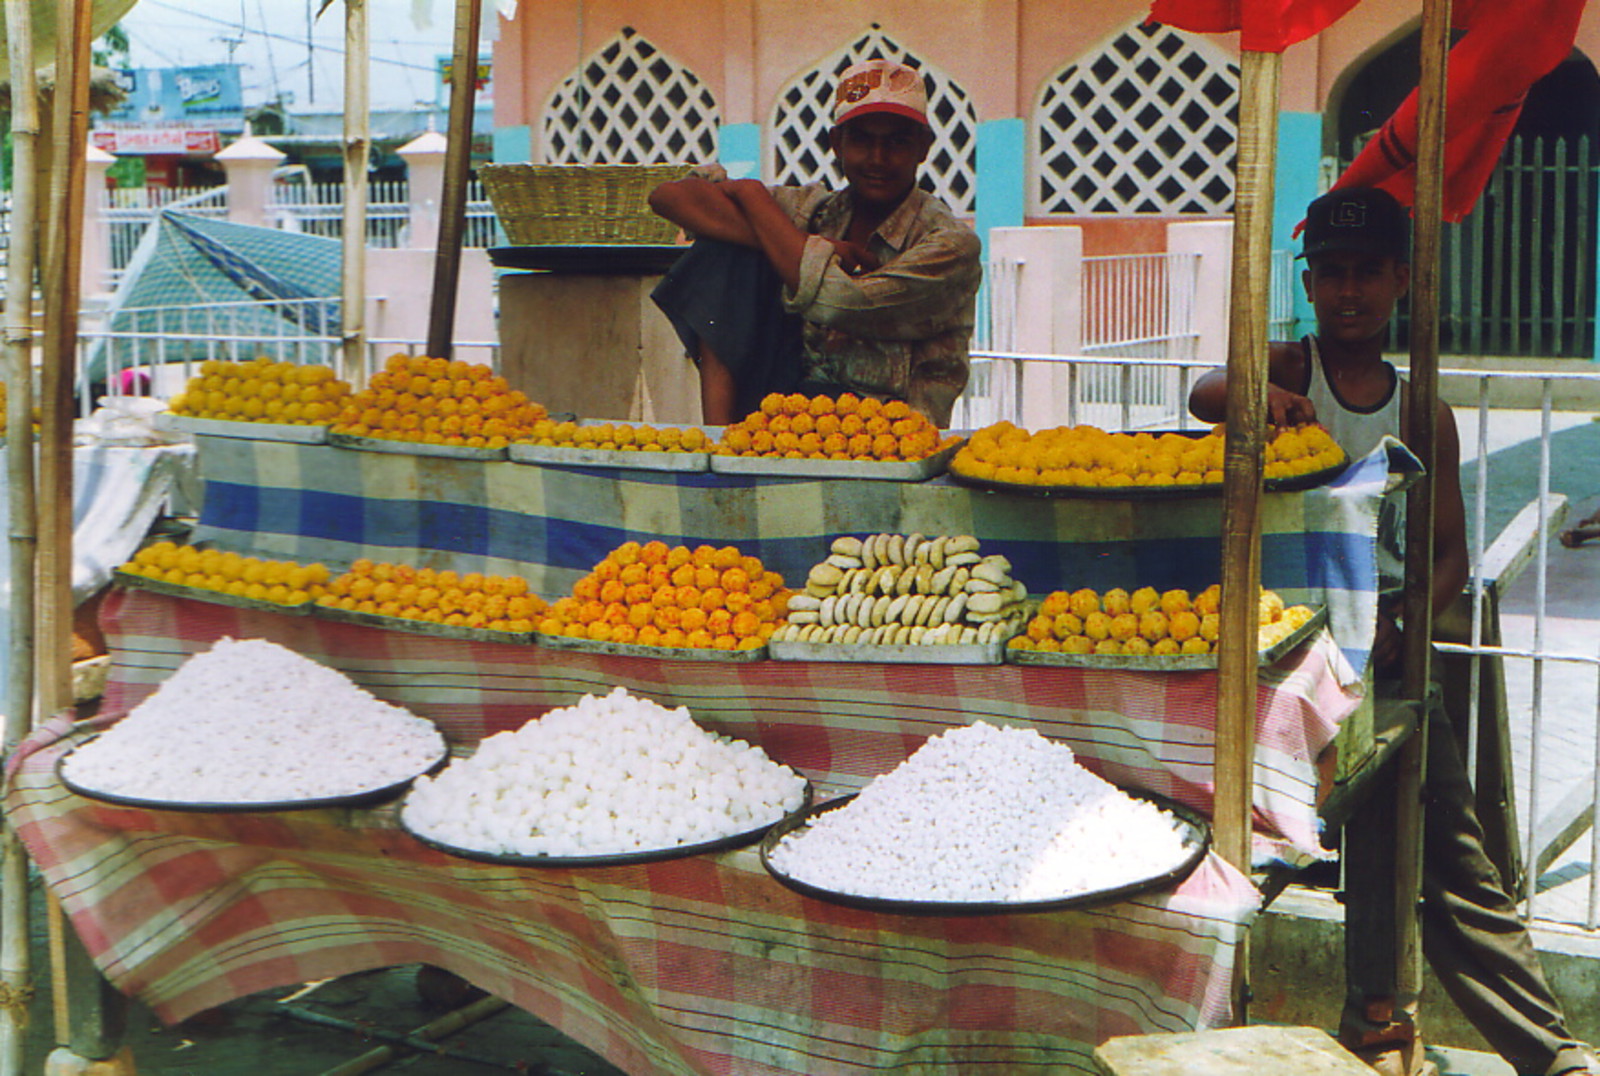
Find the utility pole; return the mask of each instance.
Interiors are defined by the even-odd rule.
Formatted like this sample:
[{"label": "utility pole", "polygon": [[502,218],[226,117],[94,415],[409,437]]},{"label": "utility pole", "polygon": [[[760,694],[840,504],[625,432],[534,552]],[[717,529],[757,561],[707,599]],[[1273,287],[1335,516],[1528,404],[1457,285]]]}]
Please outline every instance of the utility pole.
[{"label": "utility pole", "polygon": [[314,8],[316,0],[306,0],[306,37],[307,59],[306,65],[307,77],[307,107],[314,105],[314,50],[313,31],[315,16]]}]

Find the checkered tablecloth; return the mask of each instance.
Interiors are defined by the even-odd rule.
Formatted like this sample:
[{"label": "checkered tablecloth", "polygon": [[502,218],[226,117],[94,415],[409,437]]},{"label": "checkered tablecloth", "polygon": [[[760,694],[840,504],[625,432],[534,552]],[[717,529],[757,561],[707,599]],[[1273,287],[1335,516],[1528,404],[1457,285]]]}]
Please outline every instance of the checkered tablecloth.
[{"label": "checkered tablecloth", "polygon": [[[421,846],[396,829],[392,808],[233,815],[156,812],[98,804],[67,793],[52,774],[60,744],[27,757],[5,804],[12,821],[107,978],[170,1020],[265,988],[396,963],[437,963],[535,1013],[632,1073],[785,1073],[907,1071],[1093,1071],[1091,1049],[1112,1035],[1212,1027],[1229,1019],[1228,986],[1238,942],[1259,904],[1249,882],[1213,855],[1179,888],[1094,909],[984,917],[906,917],[848,909],[797,895],[766,876],[753,849],[657,864],[596,870],[522,870],[456,861]],[[454,742],[466,743],[613,684],[690,710],[708,728],[757,742],[828,792],[856,787],[899,762],[933,732],[978,718],[1026,723],[1071,743],[1084,763],[1122,784],[1159,792],[1208,811],[1214,679],[1209,673],[1158,674],[1033,668],[664,661],[462,641],[227,607],[137,591],[112,594],[103,612],[116,663],[105,707],[127,707],[147,694],[186,657],[223,635],[270,638],[344,672],[376,694],[437,720]],[[1315,760],[1355,699],[1337,684],[1338,651],[1325,633],[1260,678],[1257,814],[1266,828],[1295,842],[1314,841]]]},{"label": "checkered tablecloth", "polygon": [[[206,500],[196,535],[226,548],[305,561],[347,563],[361,556],[466,571],[522,574],[544,596],[557,596],[624,540],[740,546],[795,583],[824,555],[834,535],[884,532],[976,535],[986,551],[1005,554],[1030,592],[1112,586],[1201,589],[1219,579],[1221,498],[1215,494],[1161,499],[1049,499],[970,489],[946,477],[920,483],[671,473],[459,460],[231,438],[200,437]],[[1332,632],[1357,672],[1364,666],[1376,618],[1377,569],[1374,547],[1380,498],[1414,476],[1417,461],[1392,439],[1330,485],[1299,493],[1270,493],[1263,497],[1262,581],[1287,599],[1328,605]]]}]

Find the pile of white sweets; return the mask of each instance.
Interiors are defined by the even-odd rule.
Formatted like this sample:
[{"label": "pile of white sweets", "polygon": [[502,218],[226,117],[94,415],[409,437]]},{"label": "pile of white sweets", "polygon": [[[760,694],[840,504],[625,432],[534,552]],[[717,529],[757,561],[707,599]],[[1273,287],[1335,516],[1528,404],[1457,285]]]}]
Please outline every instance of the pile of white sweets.
[{"label": "pile of white sweets", "polygon": [[191,656],[150,696],[99,737],[68,755],[63,776],[82,788],[122,797],[180,803],[240,804],[290,802],[357,795],[404,782],[441,760],[448,748],[432,722],[376,698],[340,673],[270,641],[222,638],[210,650]]},{"label": "pile of white sweets", "polygon": [[1032,730],[979,723],[933,737],[896,769],[871,781],[848,805],[819,815],[812,824],[782,838],[769,857],[774,868],[794,879],[833,892],[893,900],[945,902],[1024,902],[1064,898],[1145,880],[1181,866],[1190,853],[1180,820],[1148,802],[1135,799],[1078,765],[1069,746],[1047,740]]},{"label": "pile of white sweets", "polygon": [[1013,577],[1010,561],[1002,555],[981,556],[979,540],[969,535],[926,537],[922,535],[877,534],[863,538],[843,535],[832,542],[829,556],[810,570],[804,591],[789,598],[786,624],[775,633],[772,641],[880,645],[979,645],[1003,641],[1022,629],[1027,588]]},{"label": "pile of white sweets", "polygon": [[771,761],[760,748],[710,733],[696,725],[684,707],[670,710],[618,687],[606,697],[586,695],[573,706],[555,709],[515,730],[486,737],[471,758],[456,760],[436,777],[419,779],[402,807],[402,820],[415,833],[460,849],[515,856],[597,856],[670,848],[731,837],[775,822],[804,803],[805,779],[789,768]]}]

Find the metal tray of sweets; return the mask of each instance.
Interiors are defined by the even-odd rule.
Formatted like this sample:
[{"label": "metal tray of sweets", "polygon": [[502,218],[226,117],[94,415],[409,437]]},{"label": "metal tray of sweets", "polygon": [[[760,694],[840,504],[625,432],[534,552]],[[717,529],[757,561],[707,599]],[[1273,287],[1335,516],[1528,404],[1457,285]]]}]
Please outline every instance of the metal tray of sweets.
[{"label": "metal tray of sweets", "polygon": [[329,442],[330,428],[327,424],[306,424],[276,423],[213,419],[163,412],[155,416],[154,427],[164,432],[182,432],[187,434],[306,444],[323,444]]},{"label": "metal tray of sweets", "polygon": [[801,806],[783,817],[737,833],[706,841],[653,849],[580,856],[562,856],[513,854],[461,847],[430,836],[408,824],[404,803],[400,806],[399,823],[404,831],[422,844],[453,856],[479,862],[513,866],[548,868],[593,868],[641,864],[732,850],[751,844],[765,837],[774,827],[792,823],[803,817],[811,809],[812,785],[807,780]]},{"label": "metal tray of sweets", "polygon": [[720,650],[705,648],[648,646],[632,643],[619,643],[535,632],[533,638],[534,644],[550,649],[615,656],[646,657],[658,659],[730,663],[744,663],[765,660],[769,657],[769,646],[746,650]]},{"label": "metal tray of sweets", "polygon": [[238,596],[214,589],[175,584],[132,573],[117,568],[112,571],[113,580],[122,586],[147,590],[169,596],[222,605],[294,616],[308,614],[313,604],[311,600],[293,604],[287,604]]},{"label": "metal tray of sweets", "polygon": [[[603,467],[668,472],[701,473],[709,470],[709,453],[705,451],[677,451],[611,450],[579,447],[567,445],[542,445],[517,441],[509,446],[509,457],[513,462],[572,467]],[[656,430],[668,428],[683,429],[696,428],[707,432],[708,444],[715,442],[717,435],[704,427],[665,424],[651,426]],[[598,424],[587,420],[579,425],[593,425]]]},{"label": "metal tray of sweets", "polygon": [[492,643],[531,644],[534,640],[534,632],[511,632],[485,628],[451,625],[404,617],[398,617],[346,609],[336,606],[323,606],[313,602],[309,611],[313,616],[328,620],[395,631],[401,631],[438,637]]},{"label": "metal tray of sweets", "polygon": [[[1162,656],[1073,654],[1008,648],[1003,659],[1009,664],[1164,672],[1213,670],[1218,666],[1216,653],[1187,655],[1182,654]],[[1269,667],[1300,646],[1327,623],[1327,606],[1316,606],[1310,619],[1282,640],[1258,652],[1258,666]]]},{"label": "metal tray of sweets", "polygon": [[774,660],[799,661],[904,664],[996,665],[1004,661],[1004,641],[981,644],[895,644],[817,643],[793,641],[769,641],[767,649]]},{"label": "metal tray of sweets", "polygon": [[885,461],[839,460],[808,458],[803,459],[763,456],[710,455],[710,471],[717,473],[797,478],[865,479],[909,482],[924,481],[942,474],[960,446],[960,441],[947,445],[931,455],[915,461]]},{"label": "metal tray of sweets", "polygon": [[328,443],[336,447],[362,451],[414,456],[488,461],[498,461],[507,459],[507,449],[451,445],[440,445],[417,441],[368,437],[334,432],[329,432]]},{"label": "metal tray of sweets", "polygon": [[[1157,486],[1136,485],[1111,487],[1076,485],[1043,485],[986,479],[964,474],[952,468],[949,475],[954,482],[974,488],[1037,497],[1129,500],[1166,500],[1221,495],[1222,483]],[[1347,457],[1338,464],[1302,475],[1265,479],[1263,484],[1265,492],[1294,492],[1318,487],[1333,481],[1347,469],[1351,461]],[[1171,433],[1196,439],[1206,436],[1210,430],[1137,430],[1159,436]]]},{"label": "metal tray of sweets", "polygon": [[66,775],[67,761],[77,752],[96,740],[98,736],[89,738],[61,756],[56,762],[56,772],[63,785],[75,794],[114,805],[156,810],[197,813],[244,813],[318,809],[322,808],[373,806],[394,798],[407,789],[416,778],[442,769],[449,759],[448,749],[416,773],[385,785],[338,794],[297,800],[227,801],[190,801],[131,796],[99,790],[75,782]]},{"label": "metal tray of sweets", "polygon": [[832,890],[799,879],[776,867],[770,857],[778,844],[790,835],[802,832],[820,815],[846,807],[856,795],[839,797],[772,826],[760,844],[761,863],[782,884],[804,895],[835,904],[893,914],[943,916],[994,915],[1082,908],[1115,902],[1144,893],[1172,888],[1181,883],[1202,862],[1211,845],[1210,825],[1200,813],[1163,796],[1124,789],[1128,795],[1149,801],[1172,814],[1183,831],[1185,852],[1183,860],[1164,870],[1127,884],[1067,894],[1054,898],[1023,901],[963,901],[915,900],[869,896]]}]

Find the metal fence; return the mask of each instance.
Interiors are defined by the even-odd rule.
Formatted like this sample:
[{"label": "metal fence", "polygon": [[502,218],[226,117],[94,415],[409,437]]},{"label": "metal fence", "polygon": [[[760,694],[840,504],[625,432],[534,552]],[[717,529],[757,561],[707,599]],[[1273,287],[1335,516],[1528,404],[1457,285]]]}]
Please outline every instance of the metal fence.
[{"label": "metal fence", "polygon": [[[227,215],[227,186],[207,188],[133,188],[106,190],[101,208],[107,222],[110,266],[106,287],[112,290],[122,276],[147,228],[167,209],[221,218]],[[343,234],[344,184],[314,184],[275,182],[267,209],[268,222],[282,229],[338,238]],[[385,181],[370,183],[366,225],[368,246],[394,249],[405,244],[410,217],[409,187],[406,181]],[[463,246],[485,249],[503,242],[493,209],[479,182],[473,180],[468,186]]]},{"label": "metal fence", "polygon": [[[157,396],[179,392],[201,362],[211,359],[239,361],[262,357],[299,364],[320,364],[339,368],[343,343],[341,335],[314,331],[329,315],[336,324],[342,302],[336,297],[265,303],[245,301],[144,308],[123,308],[118,315],[130,315],[134,327],[112,330],[87,324],[79,331],[76,376],[80,414],[89,414],[101,396],[124,394],[124,371],[136,371],[147,375]],[[365,340],[363,367],[352,374],[359,385],[393,353],[422,354],[423,341],[373,336]],[[459,340],[453,343],[453,357],[499,366],[499,343],[494,341]]]},{"label": "metal fence", "polygon": [[[1600,154],[1590,137],[1572,139],[1521,135],[1511,138],[1476,207],[1462,222],[1445,225],[1442,235],[1439,340],[1445,354],[1559,357],[1592,357],[1595,353],[1595,308],[1597,241],[1597,177],[1600,173]],[[1407,347],[1409,321],[1403,307],[1397,320],[1399,348]]]},{"label": "metal fence", "polygon": [[[281,228],[337,238],[343,236],[344,187],[342,183],[316,184],[280,182],[274,185],[267,215]],[[369,183],[366,227],[368,246],[380,248],[397,248],[405,245],[410,217],[409,182],[402,180]],[[497,219],[479,181],[473,179],[468,185],[463,246],[485,249],[498,243]]]}]

